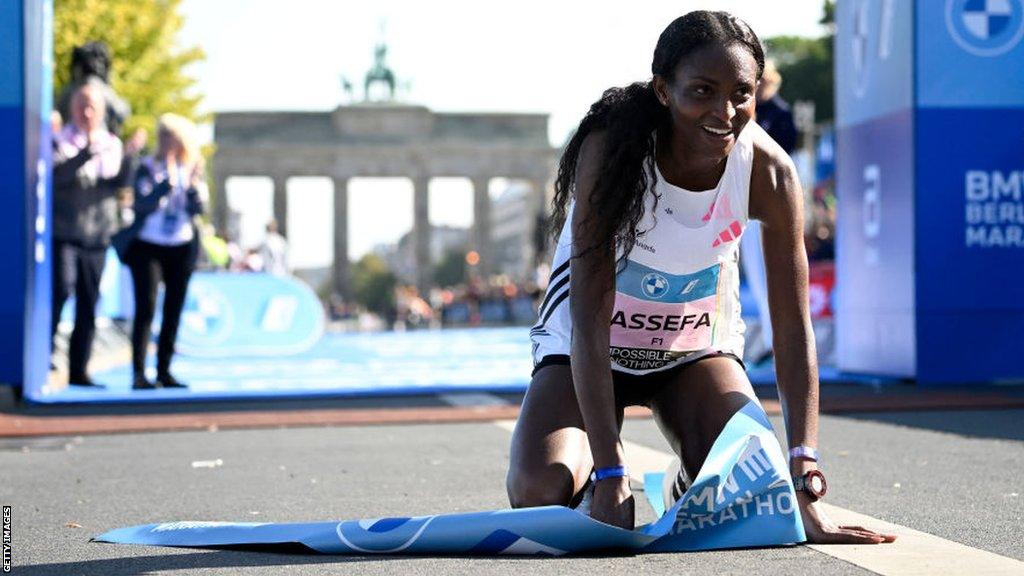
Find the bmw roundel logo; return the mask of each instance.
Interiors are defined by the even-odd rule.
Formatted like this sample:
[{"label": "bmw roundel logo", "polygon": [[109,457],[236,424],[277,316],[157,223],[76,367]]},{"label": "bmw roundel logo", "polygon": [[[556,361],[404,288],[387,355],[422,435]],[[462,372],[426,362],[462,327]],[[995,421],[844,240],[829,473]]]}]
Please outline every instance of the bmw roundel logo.
[{"label": "bmw roundel logo", "polygon": [[660,274],[651,272],[645,275],[641,281],[641,286],[644,294],[655,299],[660,298],[668,292],[669,288],[669,283],[667,279]]},{"label": "bmw roundel logo", "polygon": [[967,52],[977,56],[996,56],[1007,52],[1014,48],[1024,36],[1024,0],[947,0],[945,17],[948,30],[955,42]]},{"label": "bmw roundel logo", "polygon": [[340,522],[336,527],[335,532],[342,544],[357,552],[383,554],[400,552],[414,545],[423,534],[428,525],[437,517],[435,515],[411,518],[387,518]]},{"label": "bmw roundel logo", "polygon": [[181,322],[182,328],[179,338],[192,346],[208,346],[220,344],[230,336],[234,323],[234,313],[226,295],[214,285],[199,279],[193,279],[188,291],[183,308]]}]

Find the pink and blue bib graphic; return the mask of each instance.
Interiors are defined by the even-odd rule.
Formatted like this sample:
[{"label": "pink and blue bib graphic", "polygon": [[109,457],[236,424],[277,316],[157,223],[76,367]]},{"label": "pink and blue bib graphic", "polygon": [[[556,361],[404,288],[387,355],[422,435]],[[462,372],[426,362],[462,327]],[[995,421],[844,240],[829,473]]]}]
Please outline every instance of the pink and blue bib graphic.
[{"label": "pink and blue bib graphic", "polygon": [[619,366],[632,370],[647,370],[659,368],[691,353],[711,347],[715,340],[714,332],[719,310],[719,284],[721,265],[717,264],[691,274],[673,275],[628,259],[625,268],[617,275],[615,304],[610,329],[611,359]]}]

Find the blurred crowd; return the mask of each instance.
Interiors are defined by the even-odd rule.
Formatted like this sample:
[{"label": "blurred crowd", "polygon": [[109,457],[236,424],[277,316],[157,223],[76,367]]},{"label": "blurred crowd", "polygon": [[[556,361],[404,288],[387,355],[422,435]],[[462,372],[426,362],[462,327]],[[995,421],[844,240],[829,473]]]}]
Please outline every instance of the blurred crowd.
[{"label": "blurred crowd", "polygon": [[[331,319],[338,322],[353,321],[352,327],[359,330],[388,329],[402,330],[424,328],[463,327],[530,324],[536,320],[536,306],[543,295],[547,283],[527,282],[516,282],[506,275],[495,275],[488,278],[473,276],[466,282],[444,287],[433,287],[424,295],[415,285],[400,283],[393,288],[393,304],[378,312],[370,312],[364,307],[335,295],[328,300],[327,310]],[[540,270],[548,270],[545,264]]]},{"label": "blurred crowd", "polygon": [[813,188],[811,196],[811,208],[807,215],[807,232],[804,237],[809,260],[813,262],[833,262],[835,257],[836,202],[834,179],[830,178],[819,183]]}]

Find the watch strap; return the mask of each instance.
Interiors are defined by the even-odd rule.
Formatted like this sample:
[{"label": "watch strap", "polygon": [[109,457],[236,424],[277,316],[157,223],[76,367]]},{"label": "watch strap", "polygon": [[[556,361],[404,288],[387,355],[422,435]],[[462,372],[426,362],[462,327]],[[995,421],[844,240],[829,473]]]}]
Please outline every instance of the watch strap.
[{"label": "watch strap", "polygon": [[[794,490],[798,492],[802,491],[817,499],[823,498],[827,491],[827,482],[823,473],[819,470],[811,470],[800,476],[793,476],[792,479]],[[812,478],[818,478],[821,484],[820,492],[813,489],[811,484]]]}]

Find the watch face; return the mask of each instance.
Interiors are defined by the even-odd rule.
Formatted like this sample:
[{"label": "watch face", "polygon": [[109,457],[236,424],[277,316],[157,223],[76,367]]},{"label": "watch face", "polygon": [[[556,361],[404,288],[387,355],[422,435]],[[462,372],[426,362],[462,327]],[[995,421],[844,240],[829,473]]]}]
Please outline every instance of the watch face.
[{"label": "watch face", "polygon": [[810,488],[813,492],[818,493],[822,492],[824,489],[824,484],[820,477],[816,476],[812,476],[810,479]]},{"label": "watch face", "polygon": [[827,490],[827,484],[823,473],[818,470],[812,470],[806,474],[806,486],[808,491],[815,497],[819,499],[823,497]]}]

